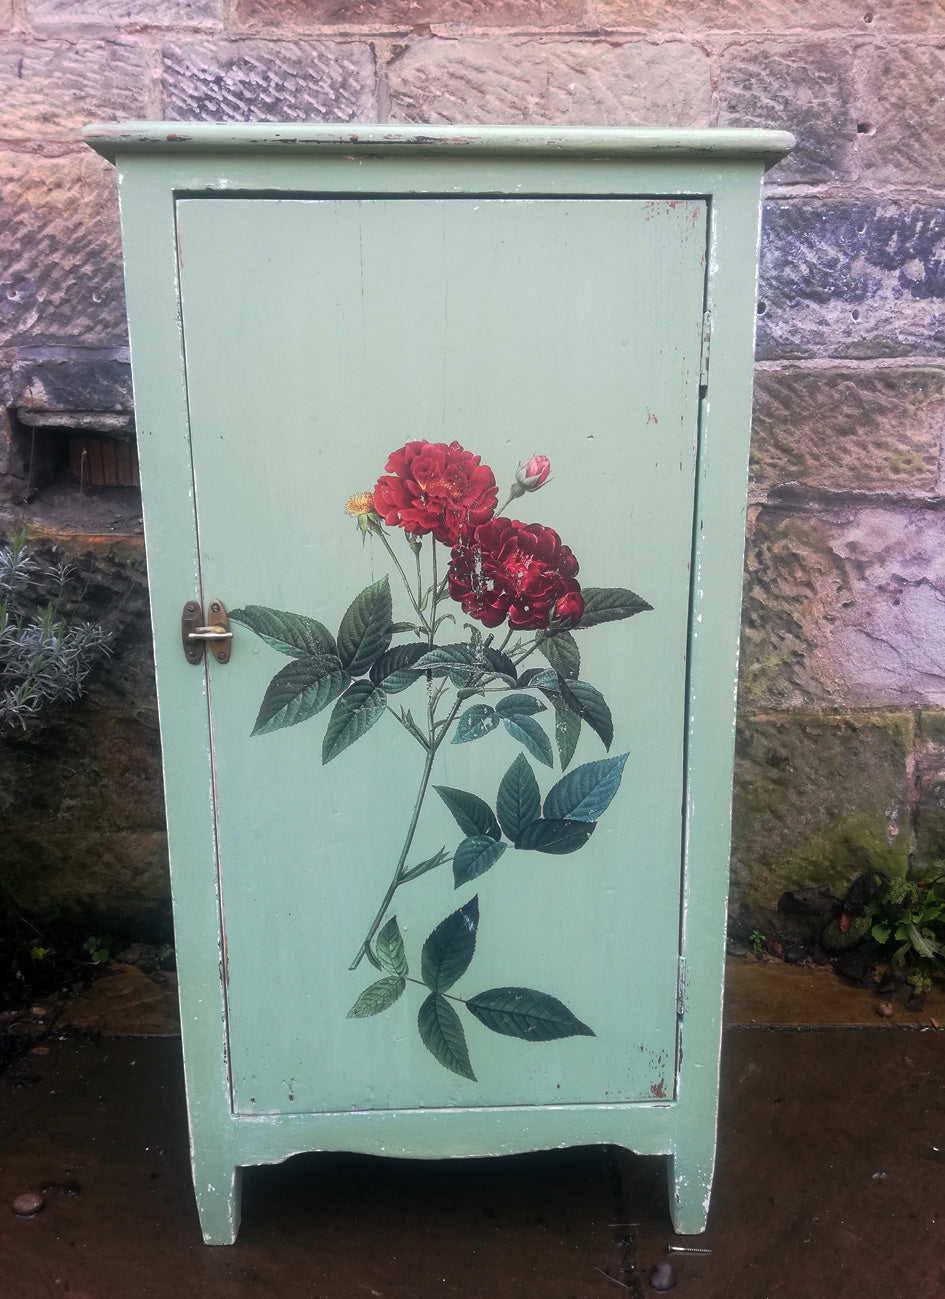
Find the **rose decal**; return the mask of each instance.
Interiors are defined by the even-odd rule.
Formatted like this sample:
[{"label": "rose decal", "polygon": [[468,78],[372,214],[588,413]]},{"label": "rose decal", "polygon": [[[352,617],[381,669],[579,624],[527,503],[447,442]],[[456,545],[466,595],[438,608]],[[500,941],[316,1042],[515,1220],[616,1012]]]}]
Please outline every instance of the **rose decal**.
[{"label": "rose decal", "polygon": [[449,594],[466,612],[492,629],[508,620],[511,627],[519,629],[549,628],[559,603],[567,606],[569,626],[579,621],[584,605],[575,576],[578,571],[577,560],[555,531],[539,524],[528,525],[499,517],[477,527],[470,541],[462,541],[453,548],[448,576]]},{"label": "rose decal", "polygon": [[[628,753],[570,766],[585,727],[609,754],[615,733],[611,712],[601,693],[581,676],[581,652],[575,634],[647,611],[652,606],[629,589],[581,586],[578,559],[553,528],[504,516],[505,506],[548,483],[552,465],[537,453],[518,465],[501,511],[492,468],[459,444],[416,440],[392,452],[373,489],[352,494],[344,506],[364,539],[381,545],[391,564],[390,573],[358,593],[344,613],[336,634],[312,617],[252,604],[229,614],[288,659],[265,690],[252,734],[264,735],[298,724],[332,706],[322,740],[321,763],[333,761],[383,721],[397,723],[416,749],[419,767],[414,801],[405,803],[403,839],[392,849],[393,873],[350,969],[367,959],[379,976],[356,998],[347,1016],[355,1020],[381,1014],[406,994],[409,984],[425,990],[416,1021],[420,1039],[444,1068],[475,1081],[460,1009],[494,1033],[533,1042],[594,1035],[567,1005],[549,992],[511,985],[463,995],[456,991],[473,960],[480,920],[479,891],[437,925],[420,945],[418,977],[411,976],[406,939],[391,908],[397,890],[433,871],[450,865],[455,889],[463,889],[493,869],[509,849],[564,857],[583,849],[619,789]],[[479,742],[499,730],[519,749],[495,788],[461,789],[433,783],[434,768],[441,746]],[[429,792],[434,791],[459,829],[459,841],[417,862],[410,855]],[[543,796],[532,761],[553,770],[557,758],[561,774]],[[405,592],[407,619],[395,622],[391,576]],[[401,531],[403,560],[394,547]]]},{"label": "rose decal", "polygon": [[449,444],[415,441],[394,452],[387,462],[385,475],[380,477],[373,493],[374,507],[387,525],[401,527],[418,537],[432,532],[436,540],[452,546],[462,533],[492,517],[498,500],[496,483],[491,469],[481,465],[479,457],[466,452],[456,441]]}]

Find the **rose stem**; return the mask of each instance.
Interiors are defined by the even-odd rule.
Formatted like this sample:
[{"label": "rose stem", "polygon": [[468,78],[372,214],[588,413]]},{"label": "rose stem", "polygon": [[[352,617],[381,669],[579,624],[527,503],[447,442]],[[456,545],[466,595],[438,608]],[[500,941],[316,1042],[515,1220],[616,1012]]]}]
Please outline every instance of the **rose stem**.
[{"label": "rose stem", "polygon": [[402,850],[390,884],[368,932],[349,968],[353,970],[357,968],[366,953],[370,943],[381,924],[391,901],[401,881],[401,876],[419,819],[424,797],[428,786],[436,749],[431,745],[426,757],[418,793]]},{"label": "rose stem", "polygon": [[[420,610],[419,601],[415,598],[405,572],[400,562],[392,548],[385,532],[382,530],[378,533],[388,553],[395,565],[404,583],[411,603],[418,617],[429,632],[427,621]],[[419,555],[417,561],[419,566]],[[432,641],[432,631],[430,635]]]},{"label": "rose stem", "polygon": [[[434,697],[428,693],[428,747],[414,808],[396,868],[381,905],[367,934],[349,968],[355,970],[367,952],[370,943],[381,924],[395,892],[403,881],[404,868],[417,826],[428,785],[436,753],[460,707],[460,701],[456,700],[437,737],[435,721],[435,708],[440,696]],[[437,601],[436,584],[436,545],[435,540],[432,547],[433,582],[429,629],[429,642],[432,646]],[[432,683],[432,676],[428,674],[428,692]],[[384,541],[395,560],[385,536]],[[398,562],[397,566],[403,577],[403,571]]]}]

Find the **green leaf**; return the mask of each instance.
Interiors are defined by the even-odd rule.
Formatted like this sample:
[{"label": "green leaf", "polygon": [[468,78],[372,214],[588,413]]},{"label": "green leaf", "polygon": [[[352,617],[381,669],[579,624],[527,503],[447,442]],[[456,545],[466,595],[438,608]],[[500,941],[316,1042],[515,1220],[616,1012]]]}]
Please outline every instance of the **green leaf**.
[{"label": "green leaf", "polygon": [[582,765],[567,774],[552,787],[544,800],[543,817],[553,819],[590,822],[598,820],[617,792],[628,753]]},{"label": "green leaf", "polygon": [[568,707],[560,695],[551,696],[555,712],[555,738],[558,749],[562,771],[566,770],[574,755],[579,738],[582,724],[580,716]]},{"label": "green leaf", "polygon": [[318,656],[325,654],[337,656],[337,648],[334,638],[323,624],[310,617],[256,605],[249,606],[229,612],[229,618],[246,626],[279,652],[295,657]]},{"label": "green leaf", "polygon": [[523,850],[531,850],[560,855],[574,852],[583,847],[596,827],[597,823],[554,819],[537,819],[525,827],[515,842],[515,848]]},{"label": "green leaf", "polygon": [[326,764],[369,731],[384,713],[386,706],[385,692],[368,681],[357,681],[352,684],[336,703],[327,725],[322,748],[322,763]]},{"label": "green leaf", "polygon": [[586,607],[578,625],[579,629],[607,622],[625,619],[645,611],[652,611],[652,606],[632,591],[622,588],[605,588],[583,587],[582,593]]},{"label": "green leaf", "polygon": [[363,1018],[375,1015],[387,1009],[397,1001],[405,989],[405,978],[392,974],[384,977],[374,983],[362,992],[348,1013],[347,1018]]},{"label": "green leaf", "polygon": [[474,794],[449,787],[434,786],[435,790],[439,794],[454,817],[464,835],[471,836],[485,835],[496,840],[501,839],[501,829],[493,811],[486,802]]},{"label": "green leaf", "polygon": [[547,707],[532,696],[523,693],[519,691],[515,691],[503,696],[495,705],[496,712],[503,718],[533,715],[538,712],[545,711]]},{"label": "green leaf", "polygon": [[891,928],[887,923],[877,922],[872,926],[871,933],[873,938],[881,944],[885,944],[889,939],[891,935]]},{"label": "green leaf", "polygon": [[444,997],[433,992],[422,1004],[418,1016],[418,1028],[422,1042],[441,1065],[460,1076],[476,1081],[469,1058],[468,1050],[462,1025],[456,1012]]},{"label": "green leaf", "polygon": [[386,576],[360,592],[345,612],[338,634],[338,652],[343,666],[354,676],[363,675],[387,648],[391,641],[392,603],[388,580]]},{"label": "green leaf", "polygon": [[498,791],[497,810],[498,820],[506,836],[514,842],[525,826],[539,817],[541,801],[539,787],[533,771],[524,755],[519,754],[501,780]]},{"label": "green leaf", "polygon": [[430,672],[434,676],[444,675],[458,666],[471,665],[473,661],[472,651],[469,645],[463,644],[452,644],[426,650],[413,666],[417,670]]},{"label": "green leaf", "polygon": [[471,706],[458,718],[455,731],[451,743],[458,744],[473,741],[489,733],[499,725],[500,718],[496,712],[491,706],[479,703]]},{"label": "green leaf", "polygon": [[568,679],[579,679],[581,661],[578,645],[571,633],[565,630],[545,636],[539,641],[538,650],[561,676]]},{"label": "green leaf", "polygon": [[375,945],[376,954],[383,968],[400,977],[405,977],[408,973],[408,965],[406,959],[403,939],[395,915],[387,921],[378,933]]},{"label": "green leaf", "polygon": [[459,979],[468,967],[475,950],[477,929],[479,918],[478,894],[460,908],[440,922],[425,941],[421,954],[421,979],[433,992],[445,992]]},{"label": "green leaf", "polygon": [[252,733],[254,735],[267,733],[306,721],[324,708],[342,692],[349,683],[348,674],[341,671],[339,660],[326,656],[317,658],[302,658],[294,660],[281,669],[271,680],[263,698]]},{"label": "green leaf", "polygon": [[512,659],[507,655],[492,647],[484,647],[481,652],[483,661],[491,672],[514,684],[517,678],[517,669]]},{"label": "green leaf", "polygon": [[550,740],[543,729],[531,716],[516,716],[503,718],[508,733],[525,746],[534,757],[549,767],[553,767],[553,754]]},{"label": "green leaf", "polygon": [[469,999],[465,1004],[470,1012],[492,1031],[528,1041],[549,1041],[575,1036],[595,1036],[593,1030],[583,1023],[561,1002],[548,994],[522,987],[502,987],[488,990]]},{"label": "green leaf", "polygon": [[369,673],[371,681],[380,686],[389,694],[404,690],[424,674],[413,669],[413,665],[426,651],[426,647],[420,643],[394,646],[381,655],[372,665]]},{"label": "green leaf", "polygon": [[506,850],[507,845],[488,835],[476,835],[465,838],[456,849],[453,860],[454,887],[458,888],[483,874],[490,869]]},{"label": "green leaf", "polygon": [[560,681],[562,699],[574,711],[591,727],[603,742],[605,749],[609,749],[613,739],[613,724],[611,712],[602,695],[596,688],[583,681]]},{"label": "green leaf", "polygon": [[941,952],[941,948],[935,940],[923,933],[915,923],[911,921],[907,924],[908,936],[916,953],[924,959],[933,959]]},{"label": "green leaf", "polygon": [[538,688],[546,692],[556,693],[560,692],[563,679],[557,671],[551,668],[531,668],[521,675],[518,684],[519,688]]}]

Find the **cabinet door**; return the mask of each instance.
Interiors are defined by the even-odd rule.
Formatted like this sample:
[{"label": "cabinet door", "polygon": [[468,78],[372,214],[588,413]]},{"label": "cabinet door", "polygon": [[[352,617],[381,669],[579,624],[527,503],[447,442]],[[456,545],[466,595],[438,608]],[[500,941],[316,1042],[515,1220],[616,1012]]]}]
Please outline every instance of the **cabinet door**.
[{"label": "cabinet door", "polygon": [[[212,198],[177,201],[190,426],[203,594],[239,612],[230,664],[208,668],[233,1109],[240,1114],[672,1099],[675,1062],[688,636],[706,236],[706,203],[645,198]],[[428,532],[416,551],[397,522],[366,535],[345,502],[374,488],[393,452],[415,442],[457,444],[493,471],[501,508],[519,463],[538,453],[551,460],[548,481],[511,502],[503,517],[537,528],[499,533],[470,557],[469,520],[490,507],[487,476],[463,486],[471,462],[456,451],[417,475],[444,473],[466,527],[456,553]],[[574,556],[588,611],[572,631],[535,646],[535,628],[510,629],[508,615],[526,622],[571,574]],[[401,860],[415,875],[394,892],[370,949],[382,968],[356,958]],[[430,641],[446,652],[411,668]],[[390,500],[421,489],[398,478]],[[533,606],[519,588],[537,572]]]}]

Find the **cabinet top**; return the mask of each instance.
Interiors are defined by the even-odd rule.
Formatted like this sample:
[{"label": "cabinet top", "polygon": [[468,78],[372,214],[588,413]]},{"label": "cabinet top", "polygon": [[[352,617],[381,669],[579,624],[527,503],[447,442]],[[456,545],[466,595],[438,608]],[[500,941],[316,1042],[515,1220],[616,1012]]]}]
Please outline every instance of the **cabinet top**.
[{"label": "cabinet top", "polygon": [[93,123],[83,129],[84,142],[111,161],[132,154],[172,153],[177,154],[242,153],[333,153],[393,156],[399,154],[529,155],[602,157],[757,158],[772,166],[795,146],[794,137],[787,131],[739,128],[668,129],[642,128],[490,126],[437,126],[360,124],[162,122]]}]

